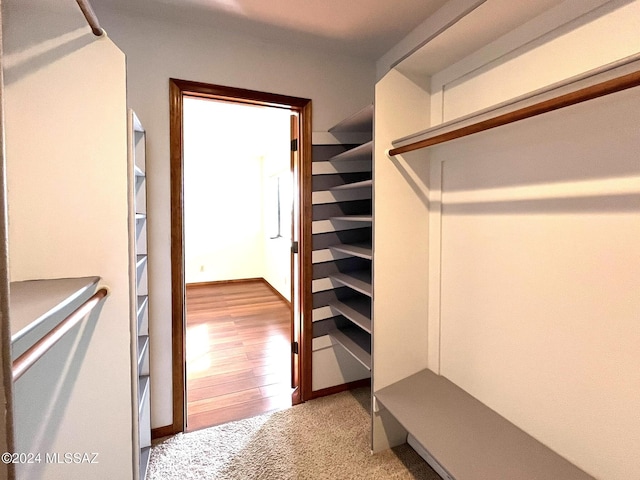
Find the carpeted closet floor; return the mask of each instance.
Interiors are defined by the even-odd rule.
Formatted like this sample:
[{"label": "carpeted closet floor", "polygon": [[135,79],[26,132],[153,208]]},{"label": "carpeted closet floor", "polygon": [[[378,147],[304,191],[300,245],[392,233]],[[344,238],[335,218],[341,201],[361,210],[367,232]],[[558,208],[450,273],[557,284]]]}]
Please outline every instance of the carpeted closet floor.
[{"label": "carpeted closet floor", "polygon": [[370,390],[365,388],[321,398],[294,407],[169,438],[155,445],[152,449],[148,474],[148,480],[271,480],[365,479],[369,480],[412,479],[439,480],[438,476],[407,444],[375,455],[370,454]]}]

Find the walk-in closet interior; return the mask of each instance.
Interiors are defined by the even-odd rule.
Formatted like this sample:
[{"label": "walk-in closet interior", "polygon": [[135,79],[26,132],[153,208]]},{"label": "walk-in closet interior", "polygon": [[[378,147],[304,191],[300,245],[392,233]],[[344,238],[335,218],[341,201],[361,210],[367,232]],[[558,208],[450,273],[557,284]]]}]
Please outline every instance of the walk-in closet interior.
[{"label": "walk-in closet interior", "polygon": [[[267,41],[250,33],[179,21],[117,9],[117,0],[98,2],[110,31],[102,31],[84,0],[2,0],[2,123],[4,193],[0,253],[0,309],[5,417],[0,435],[0,449],[54,455],[35,461],[0,466],[0,471],[21,480],[58,478],[144,480],[153,436],[172,434],[183,427],[175,414],[174,368],[182,359],[173,355],[171,271],[171,178],[169,78],[179,78],[313,100],[313,126],[303,133],[312,140],[311,213],[311,275],[304,287],[303,324],[305,359],[311,398],[371,384],[371,453],[408,443],[446,480],[627,480],[640,478],[640,77],[640,0],[451,0],[440,3],[418,26],[378,59],[296,43],[294,30]],[[64,463],[65,451],[89,454],[83,462]]]}]

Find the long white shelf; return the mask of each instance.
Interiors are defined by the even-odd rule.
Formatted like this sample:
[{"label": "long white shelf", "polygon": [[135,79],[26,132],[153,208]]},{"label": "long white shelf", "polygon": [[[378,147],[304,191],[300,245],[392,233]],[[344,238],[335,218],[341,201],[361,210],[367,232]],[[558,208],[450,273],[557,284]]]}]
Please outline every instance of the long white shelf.
[{"label": "long white shelf", "polygon": [[360,297],[348,298],[350,299],[337,300],[330,302],[329,306],[361,328],[365,331],[370,334],[372,325],[371,316],[371,303],[370,299]]},{"label": "long white shelf", "polygon": [[335,191],[354,189],[363,188],[369,188],[373,186],[373,180],[369,179],[371,180],[366,180],[358,182],[349,183],[337,186],[330,189],[330,190]]},{"label": "long white shelf", "polygon": [[371,243],[359,243],[355,244],[343,244],[333,245],[329,247],[331,250],[366,259],[371,260],[373,256],[372,247]]},{"label": "long white shelf", "polygon": [[370,297],[372,296],[371,272],[367,270],[360,270],[358,271],[352,271],[348,273],[340,273],[331,275],[330,278],[341,284]]},{"label": "long white shelf", "polygon": [[369,334],[356,327],[350,327],[352,328],[335,329],[328,332],[328,335],[341,345],[358,361],[369,370],[371,370],[370,338]]},{"label": "long white shelf", "polygon": [[138,337],[138,371],[142,371],[148,350],[149,344],[149,337],[146,335],[142,335]]},{"label": "long white shelf", "polygon": [[356,222],[360,222],[371,223],[373,219],[372,215],[349,215],[347,216],[341,216],[331,217],[332,222],[333,221],[341,221]]},{"label": "long white shelf", "polygon": [[90,277],[38,280],[11,282],[10,287],[10,302],[12,357],[16,358],[30,347],[60,322],[76,308],[91,296],[97,287],[100,277],[94,276]]},{"label": "long white shelf", "polygon": [[369,141],[351,149],[345,151],[330,158],[329,160],[330,162],[343,161],[352,161],[357,160],[370,159],[372,155],[373,151],[373,142]]},{"label": "long white shelf", "polygon": [[140,455],[140,479],[145,479],[147,471],[148,466],[151,447],[145,447],[141,448]]},{"label": "long white shelf", "polygon": [[431,459],[452,478],[456,480],[504,479],[517,480],[555,479],[570,480],[594,479],[576,467],[444,377],[426,369],[374,393],[376,398],[426,451]]},{"label": "long white shelf", "polygon": [[149,392],[150,381],[150,377],[147,375],[143,375],[138,377],[138,387],[139,403],[138,401],[139,414],[141,414],[144,407],[145,399]]}]

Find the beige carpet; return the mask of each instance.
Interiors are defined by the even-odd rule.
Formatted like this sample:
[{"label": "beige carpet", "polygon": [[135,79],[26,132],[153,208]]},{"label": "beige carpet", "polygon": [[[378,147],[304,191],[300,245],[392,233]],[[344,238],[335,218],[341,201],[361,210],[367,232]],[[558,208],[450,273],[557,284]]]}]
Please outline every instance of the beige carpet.
[{"label": "beige carpet", "polygon": [[194,432],[178,435],[165,440],[152,448],[148,476],[148,480],[179,480],[204,479],[227,480],[272,479],[276,480],[363,479],[412,479],[441,480],[438,476],[407,444],[375,455],[370,454],[370,438],[369,389],[360,389],[319,399],[291,408]]}]

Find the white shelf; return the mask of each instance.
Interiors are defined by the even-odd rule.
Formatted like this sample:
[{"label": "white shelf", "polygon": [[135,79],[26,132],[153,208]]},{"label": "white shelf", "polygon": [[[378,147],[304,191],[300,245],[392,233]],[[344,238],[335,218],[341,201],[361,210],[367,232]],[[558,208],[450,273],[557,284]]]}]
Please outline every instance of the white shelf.
[{"label": "white shelf", "polygon": [[136,311],[137,315],[138,335],[144,335],[148,334],[148,320],[145,323],[145,319],[147,319],[148,297],[147,295],[137,295],[137,309]]},{"label": "white shelf", "polygon": [[370,334],[372,325],[371,316],[371,302],[369,299],[360,297],[348,298],[350,299],[337,300],[330,302],[329,306],[361,328],[365,331]]},{"label": "white shelf", "polygon": [[583,480],[594,479],[573,465],[445,378],[426,369],[374,393],[376,398],[417,441],[441,467],[457,480],[496,479],[511,479],[526,480],[543,479]]},{"label": "white shelf", "polygon": [[147,260],[147,255],[145,254],[137,254],[136,257],[136,268],[137,270],[142,268],[145,264]]},{"label": "white shelf", "polygon": [[331,217],[331,220],[340,221],[356,222],[360,222],[371,223],[373,219],[372,215],[350,215],[346,216],[341,216]]},{"label": "white shelf", "polygon": [[143,372],[144,363],[148,355],[149,340],[148,336],[144,335],[138,337],[138,370]]},{"label": "white shelf", "polygon": [[329,246],[331,250],[366,259],[372,260],[373,256],[371,243],[359,243],[355,244],[341,244]]},{"label": "white shelf", "polygon": [[370,336],[370,335],[356,327],[350,327],[352,328],[335,329],[328,332],[328,335],[347,350],[354,358],[369,370],[371,370]]},{"label": "white shelf", "polygon": [[12,358],[16,358],[34,344],[91,296],[97,287],[100,277],[90,277],[38,280],[14,282],[10,283],[10,301]]},{"label": "white shelf", "polygon": [[367,159],[371,159],[373,151],[373,143],[374,142],[370,141],[334,156],[329,159],[330,162],[343,161],[351,161]]},{"label": "white shelf", "polygon": [[347,273],[334,274],[330,276],[331,279],[358,292],[371,297],[372,295],[371,272],[364,270],[359,271],[354,271]]},{"label": "white shelf", "polygon": [[329,190],[335,191],[339,191],[353,189],[371,188],[373,185],[373,180],[366,180],[362,181],[349,183],[333,187]]},{"label": "white shelf", "polygon": [[145,480],[148,466],[151,447],[142,447],[140,454],[140,480]]},{"label": "white shelf", "polygon": [[143,172],[141,168],[136,165],[134,165],[134,173],[136,177],[140,177],[144,178],[145,177],[145,173]]},{"label": "white shelf", "polygon": [[144,407],[145,399],[149,393],[150,379],[148,375],[143,375],[138,378],[138,382],[139,414],[141,414]]}]

